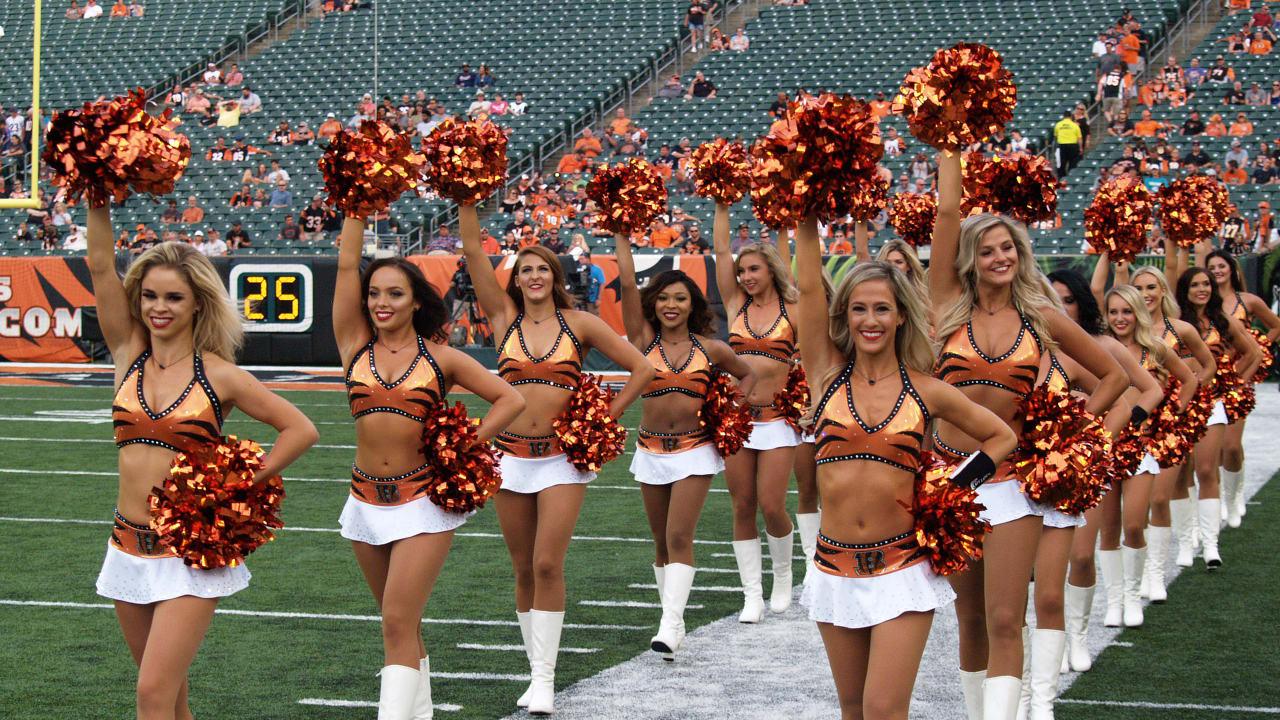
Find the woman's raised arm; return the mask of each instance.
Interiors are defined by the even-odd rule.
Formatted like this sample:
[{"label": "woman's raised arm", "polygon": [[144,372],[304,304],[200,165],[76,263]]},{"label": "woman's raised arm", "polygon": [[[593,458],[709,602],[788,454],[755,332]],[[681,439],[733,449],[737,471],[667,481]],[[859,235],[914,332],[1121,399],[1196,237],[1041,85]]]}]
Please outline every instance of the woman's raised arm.
[{"label": "woman's raised arm", "polygon": [[517,311],[515,304],[500,285],[497,276],[482,247],[478,218],[475,207],[470,205],[460,205],[459,209],[459,228],[462,240],[463,251],[469,274],[481,309],[491,322],[495,335],[501,336],[515,318]]},{"label": "woman's raised arm", "polygon": [[109,350],[118,363],[132,361],[129,350],[136,340],[140,346],[145,329],[133,319],[122,281],[115,271],[115,254],[109,206],[87,208],[87,262],[91,277],[98,314],[98,321]]},{"label": "woman's raised arm", "polygon": [[629,342],[642,352],[648,348],[653,339],[653,331],[643,316],[641,301],[629,239],[625,235],[614,233],[615,252],[619,275],[620,297],[624,327]]},{"label": "woman's raised arm", "polygon": [[934,308],[947,306],[960,294],[961,282],[956,267],[956,262],[962,218],[960,208],[963,191],[960,155],[958,151],[944,150],[938,154],[938,200],[932,240],[929,280]]},{"label": "woman's raised arm", "polygon": [[364,316],[359,267],[362,255],[363,237],[367,221],[360,218],[347,217],[344,221],[339,239],[339,251],[337,275],[335,281],[332,314],[332,323],[335,339],[344,369],[361,347],[369,343],[371,336],[368,323]]}]

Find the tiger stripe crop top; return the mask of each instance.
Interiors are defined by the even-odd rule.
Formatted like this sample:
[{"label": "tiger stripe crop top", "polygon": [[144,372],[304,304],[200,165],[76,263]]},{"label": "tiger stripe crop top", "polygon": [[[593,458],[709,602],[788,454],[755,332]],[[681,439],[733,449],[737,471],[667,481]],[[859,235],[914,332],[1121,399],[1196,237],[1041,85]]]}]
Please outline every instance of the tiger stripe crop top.
[{"label": "tiger stripe crop top", "polygon": [[520,312],[508,330],[500,346],[498,366],[498,376],[513,386],[531,383],[543,384],[567,390],[576,390],[582,373],[583,354],[579,343],[558,308],[555,314],[560,327],[559,334],[550,350],[541,358],[534,358],[527,347],[521,326],[524,313]]},{"label": "tiger stripe crop top", "polygon": [[673,392],[678,392],[699,399],[705,399],[713,377],[713,368],[705,350],[697,339],[690,335],[692,345],[688,356],[679,368],[673,367],[662,346],[660,336],[656,337],[645,353],[645,357],[655,369],[654,377],[645,389],[641,397],[648,398],[656,397]]},{"label": "tiger stripe crop top", "polygon": [[953,333],[943,346],[935,376],[955,387],[982,385],[997,387],[1021,395],[1026,395],[1034,387],[1039,371],[1041,348],[1040,339],[1020,313],[1021,325],[1016,339],[1011,349],[996,357],[989,357],[978,347],[973,335],[972,322],[968,322]]},{"label": "tiger stripe crop top", "polygon": [[[818,465],[845,460],[866,460],[884,463],[899,469],[915,472],[919,469],[926,429],[931,419],[927,408],[910,381],[905,367],[899,366],[902,388],[893,410],[875,427],[867,426],[855,409],[851,381],[853,365],[851,361],[827,390],[817,408],[815,425],[816,447],[815,459]],[[836,399],[837,393],[843,394],[843,399]]]},{"label": "tiger stripe crop top", "polygon": [[372,413],[388,412],[425,422],[430,406],[439,404],[446,395],[443,376],[436,362],[427,349],[422,336],[416,339],[418,351],[410,365],[400,378],[390,383],[386,382],[376,369],[373,340],[355,355],[346,373],[346,385],[351,412],[355,419]]},{"label": "tiger stripe crop top", "polygon": [[787,314],[784,301],[779,297],[779,314],[770,328],[763,334],[756,334],[750,324],[748,314],[751,303],[749,298],[729,325],[729,345],[737,355],[755,355],[790,364],[797,358],[797,347],[795,330]]},{"label": "tiger stripe crop top", "polygon": [[1041,384],[1049,390],[1054,392],[1063,393],[1068,393],[1073,389],[1069,378],[1065,370],[1059,362],[1055,353],[1050,352],[1048,355],[1049,361],[1049,366],[1044,379]]},{"label": "tiger stripe crop top", "polygon": [[1170,320],[1166,317],[1164,320],[1164,328],[1161,334],[1161,340],[1164,342],[1177,354],[1180,359],[1190,358],[1193,354],[1187,344],[1181,339]]},{"label": "tiger stripe crop top", "polygon": [[143,391],[143,375],[145,362],[152,354],[148,348],[130,366],[113,399],[112,414],[114,439],[118,448],[139,443],[154,445],[178,452],[191,451],[203,445],[217,443],[221,437],[222,415],[220,402],[204,371],[202,358],[199,352],[193,353],[193,377],[178,399],[162,412],[154,413],[147,403]]}]

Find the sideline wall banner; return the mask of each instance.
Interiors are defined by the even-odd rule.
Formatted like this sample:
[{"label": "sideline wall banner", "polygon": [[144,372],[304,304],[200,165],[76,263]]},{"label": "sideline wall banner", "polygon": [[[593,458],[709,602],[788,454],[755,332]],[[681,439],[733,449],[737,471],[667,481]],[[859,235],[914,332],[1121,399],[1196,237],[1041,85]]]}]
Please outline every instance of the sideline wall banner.
[{"label": "sideline wall banner", "polygon": [[78,363],[89,362],[94,351],[93,345],[84,339],[86,314],[93,315],[94,297],[85,258],[39,257],[0,257],[0,361],[15,362]]}]

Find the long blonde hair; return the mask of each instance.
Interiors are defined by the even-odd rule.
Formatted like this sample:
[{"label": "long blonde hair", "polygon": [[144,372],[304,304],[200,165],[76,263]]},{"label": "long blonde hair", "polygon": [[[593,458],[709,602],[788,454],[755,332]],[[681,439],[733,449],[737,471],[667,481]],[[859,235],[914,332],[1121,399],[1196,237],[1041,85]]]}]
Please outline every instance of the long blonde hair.
[{"label": "long blonde hair", "polygon": [[928,297],[928,272],[920,261],[914,247],[900,238],[893,238],[885,243],[876,255],[876,261],[888,261],[888,255],[892,252],[897,252],[903,256],[908,267],[907,277],[916,287],[923,297]]},{"label": "long blonde hair", "polygon": [[1139,275],[1148,274],[1154,277],[1162,290],[1161,310],[1166,319],[1176,319],[1180,317],[1180,312],[1177,304],[1173,297],[1173,293],[1163,272],[1152,265],[1145,265],[1134,268],[1129,281],[1134,283]]},{"label": "long blonde hair", "polygon": [[783,301],[789,303],[795,303],[798,299],[798,292],[794,284],[791,280],[791,271],[784,264],[777,248],[771,244],[756,242],[742,247],[734,259],[735,275],[741,271],[741,259],[751,253],[761,254],[773,275],[775,289]]},{"label": "long blonde hair", "polygon": [[[855,335],[850,331],[847,314],[852,291],[862,283],[874,280],[883,280],[890,283],[898,310],[904,321],[895,331],[895,354],[899,362],[908,368],[923,373],[930,372],[934,362],[934,356],[928,336],[928,312],[923,298],[905,274],[889,263],[874,261],[858,264],[843,277],[829,305],[829,335],[834,345],[849,363],[856,359]],[[813,413],[828,387],[844,369],[842,365],[831,368],[814,388],[809,415]]]},{"label": "long blonde hair", "polygon": [[169,267],[179,273],[192,290],[197,306],[193,324],[193,350],[202,353],[208,352],[234,362],[235,356],[243,344],[244,334],[242,323],[217,272],[208,258],[188,244],[170,241],[162,243],[142,253],[127,271],[123,281],[131,315],[136,322],[145,325],[140,306],[143,277],[155,267]]},{"label": "long blonde hair", "polygon": [[[1132,340],[1155,360],[1156,370],[1149,371],[1162,383],[1167,379],[1168,373],[1165,365],[1170,347],[1158,339],[1154,331],[1152,318],[1138,289],[1130,285],[1115,285],[1104,296],[1104,312],[1113,296],[1117,297],[1130,306],[1135,318],[1135,323]],[[1107,321],[1107,332],[1115,338],[1115,332]]]},{"label": "long blonde hair", "polygon": [[997,226],[1005,227],[1012,238],[1018,258],[1018,268],[1012,282],[1011,303],[1039,338],[1042,350],[1051,350],[1057,347],[1049,332],[1041,309],[1054,306],[1054,301],[1045,293],[1040,271],[1035,263],[1027,232],[1023,224],[1002,216],[987,214],[978,214],[967,218],[962,222],[955,268],[961,284],[961,292],[955,303],[942,314],[937,324],[935,343],[939,352],[941,347],[954,332],[970,321],[977,298],[977,259],[980,242],[987,231]]}]

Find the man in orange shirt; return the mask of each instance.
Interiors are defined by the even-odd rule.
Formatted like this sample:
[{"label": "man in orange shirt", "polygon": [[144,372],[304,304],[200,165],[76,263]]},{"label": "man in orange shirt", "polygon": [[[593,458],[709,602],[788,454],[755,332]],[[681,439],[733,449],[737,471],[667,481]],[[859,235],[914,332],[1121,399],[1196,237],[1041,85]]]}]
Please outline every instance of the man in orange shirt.
[{"label": "man in orange shirt", "polygon": [[1130,33],[1120,40],[1121,59],[1135,77],[1141,75],[1143,68],[1143,60],[1140,54],[1142,45],[1138,30],[1135,25],[1130,25]]},{"label": "man in orange shirt", "polygon": [[1244,137],[1252,134],[1254,129],[1252,124],[1248,119],[1248,117],[1242,112],[1237,114],[1235,121],[1229,126],[1228,134],[1237,137]]},{"label": "man in orange shirt", "polygon": [[624,138],[634,131],[635,127],[623,108],[619,107],[616,111],[615,117],[609,124],[606,138],[611,146],[616,146]]},{"label": "man in orange shirt", "polygon": [[1264,36],[1262,30],[1256,30],[1253,34],[1248,47],[1248,53],[1255,55],[1268,55],[1272,48],[1272,42]]},{"label": "man in orange shirt", "polygon": [[1151,114],[1150,110],[1144,109],[1142,112],[1142,119],[1134,125],[1134,134],[1138,136],[1149,137],[1153,137],[1164,128],[1164,124],[1158,121],[1153,120]]},{"label": "man in orange shirt", "polygon": [[873,118],[878,121],[892,113],[892,103],[886,99],[885,93],[879,90],[876,94],[876,99],[870,103],[870,107]]},{"label": "man in orange shirt", "polygon": [[198,206],[196,197],[193,195],[188,197],[188,205],[184,210],[181,216],[183,223],[194,224],[202,222],[204,217],[204,210]]},{"label": "man in orange shirt", "polygon": [[848,255],[853,253],[853,248],[847,238],[847,234],[842,230],[838,230],[833,232],[830,240],[828,244],[828,253],[836,255]]},{"label": "man in orange shirt", "polygon": [[1139,103],[1148,107],[1154,106],[1163,102],[1167,99],[1167,87],[1161,78],[1157,76],[1143,86],[1139,92]]},{"label": "man in orange shirt", "polygon": [[571,174],[581,172],[585,170],[590,166],[590,162],[583,156],[575,152],[572,152],[565,155],[558,164],[557,168],[557,172],[564,174]]},{"label": "man in orange shirt", "polygon": [[337,135],[342,130],[342,126],[341,122],[337,120],[334,113],[331,112],[326,114],[326,119],[320,126],[317,133],[317,138],[322,141],[326,141]]},{"label": "man in orange shirt", "polygon": [[594,136],[594,134],[590,128],[584,128],[582,132],[582,136],[575,144],[573,150],[575,153],[579,153],[589,158],[594,158],[600,155],[603,150],[600,140]]},{"label": "man in orange shirt", "polygon": [[110,13],[110,17],[114,18],[121,17],[128,17],[129,13],[127,5],[121,0],[116,0],[115,4],[112,7]]},{"label": "man in orange shirt", "polygon": [[649,237],[651,247],[664,249],[670,247],[676,242],[679,237],[679,233],[675,230],[667,225],[661,218],[654,220]]},{"label": "man in orange shirt", "polygon": [[1223,183],[1230,185],[1242,185],[1247,183],[1248,177],[1236,161],[1233,160],[1228,162],[1227,170],[1223,174]]}]

